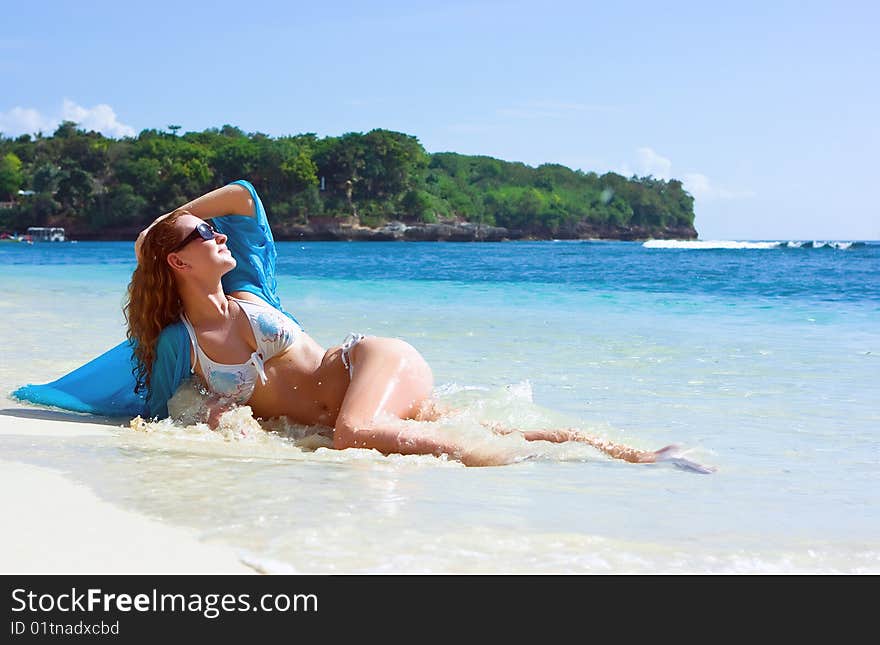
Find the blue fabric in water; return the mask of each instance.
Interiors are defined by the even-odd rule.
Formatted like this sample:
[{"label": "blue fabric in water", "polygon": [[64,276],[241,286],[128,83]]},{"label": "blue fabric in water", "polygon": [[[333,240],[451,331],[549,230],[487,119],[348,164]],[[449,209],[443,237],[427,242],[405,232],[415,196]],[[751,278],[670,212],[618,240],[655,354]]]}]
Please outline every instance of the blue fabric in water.
[{"label": "blue fabric in water", "polygon": [[74,411],[111,416],[134,416],[145,413],[145,397],[134,393],[135,379],[133,371],[135,365],[130,343],[126,340],[83,366],[51,383],[39,385],[28,384],[11,393],[13,397],[25,401]]},{"label": "blue fabric in water", "polygon": [[[12,396],[23,401],[75,411],[110,416],[138,416],[164,418],[168,416],[167,403],[182,383],[191,376],[190,339],[181,321],[164,328],[158,340],[149,395],[135,394],[135,363],[130,342],[126,340],[84,365],[53,382],[39,385],[30,384],[13,391]],[[228,215],[211,219],[214,227],[229,238],[226,243],[237,264],[234,269],[222,277],[224,292],[246,291],[257,295],[299,324],[291,314],[283,309],[277,294],[275,268],[277,255],[274,240],[263,205],[252,184],[245,180],[237,180],[231,184],[240,184],[249,190],[255,205],[255,215]]]}]

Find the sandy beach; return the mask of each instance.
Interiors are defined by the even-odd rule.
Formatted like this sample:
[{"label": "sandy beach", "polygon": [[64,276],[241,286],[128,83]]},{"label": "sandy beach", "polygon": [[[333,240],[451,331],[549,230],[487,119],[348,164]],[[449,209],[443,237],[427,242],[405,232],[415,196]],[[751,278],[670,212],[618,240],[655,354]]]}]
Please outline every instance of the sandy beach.
[{"label": "sandy beach", "polygon": [[[193,531],[168,525],[103,501],[88,488],[67,478],[59,471],[0,459],[0,508],[5,519],[0,542],[0,573],[12,574],[251,574],[256,572],[241,562],[233,549],[226,546],[200,541]],[[54,420],[50,411],[39,411],[32,408],[7,409],[0,416],[0,435],[22,435],[46,437],[86,435],[108,433],[107,426],[95,423]]]}]

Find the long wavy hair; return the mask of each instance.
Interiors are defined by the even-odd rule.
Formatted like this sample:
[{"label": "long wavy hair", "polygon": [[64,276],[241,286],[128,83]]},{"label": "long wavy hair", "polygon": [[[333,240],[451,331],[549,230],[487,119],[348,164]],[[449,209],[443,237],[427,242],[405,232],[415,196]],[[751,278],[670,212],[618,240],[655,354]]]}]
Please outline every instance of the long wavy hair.
[{"label": "long wavy hair", "polygon": [[175,228],[175,222],[182,216],[190,213],[185,210],[177,210],[149,230],[142,243],[138,264],[132,275],[123,309],[127,323],[127,337],[132,344],[136,366],[133,371],[136,380],[135,393],[149,392],[158,339],[164,328],[180,319],[183,308],[173,272],[167,261],[168,254],[181,240],[181,232]]}]

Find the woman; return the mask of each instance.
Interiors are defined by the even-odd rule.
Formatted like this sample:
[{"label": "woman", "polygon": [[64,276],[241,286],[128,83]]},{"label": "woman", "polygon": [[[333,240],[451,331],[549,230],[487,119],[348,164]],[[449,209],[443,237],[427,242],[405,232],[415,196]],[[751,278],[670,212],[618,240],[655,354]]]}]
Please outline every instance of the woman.
[{"label": "woman", "polygon": [[[432,424],[400,424],[400,420],[435,421],[441,414],[432,398],[433,378],[431,369],[414,347],[399,339],[351,334],[344,342],[325,351],[281,306],[274,289],[275,247],[263,207],[251,183],[239,180],[190,202],[161,217],[141,233],[135,246],[138,263],[131,280],[126,308],[129,338],[135,349],[138,385],[145,389],[150,411],[167,413],[167,403],[181,381],[181,365],[188,364],[208,393],[202,418],[215,428],[222,413],[236,405],[249,405],[257,418],[287,417],[295,423],[326,428],[332,435],[334,448],[371,448],[383,453],[447,455],[469,465],[498,465],[511,459],[458,444]],[[528,440],[585,442],[616,458],[640,464],[666,460],[687,466],[669,447],[655,452],[641,451],[568,430],[533,430],[519,433]],[[497,434],[511,434],[519,431],[490,426]]]}]

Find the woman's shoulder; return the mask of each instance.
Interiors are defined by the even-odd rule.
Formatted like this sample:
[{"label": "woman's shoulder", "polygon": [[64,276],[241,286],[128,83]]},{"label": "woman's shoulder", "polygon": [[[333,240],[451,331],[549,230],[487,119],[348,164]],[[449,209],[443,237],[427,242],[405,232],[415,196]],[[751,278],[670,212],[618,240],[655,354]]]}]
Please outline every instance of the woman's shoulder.
[{"label": "woman's shoulder", "polygon": [[263,298],[249,291],[240,290],[229,293],[228,295],[235,300],[258,305],[266,307],[275,308],[272,304],[268,302]]}]

